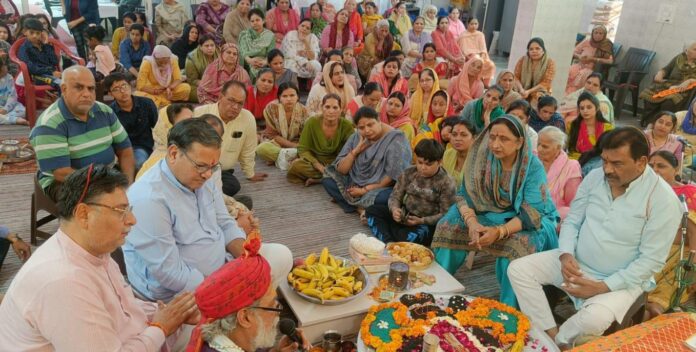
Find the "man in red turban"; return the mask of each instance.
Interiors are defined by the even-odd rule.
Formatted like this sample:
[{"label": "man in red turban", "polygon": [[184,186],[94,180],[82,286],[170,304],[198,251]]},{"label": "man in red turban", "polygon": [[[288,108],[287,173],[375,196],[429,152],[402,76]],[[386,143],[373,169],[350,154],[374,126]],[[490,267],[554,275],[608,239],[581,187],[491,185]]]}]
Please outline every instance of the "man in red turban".
[{"label": "man in red turban", "polygon": [[[205,279],[195,291],[195,296],[201,315],[200,324],[194,329],[186,352],[201,352],[221,351],[252,352],[273,347],[277,337],[277,326],[283,307],[277,300],[276,285],[271,275],[271,269],[265,258],[258,254],[261,244],[257,232],[252,232],[244,245],[245,253],[240,257],[226,264]],[[300,347],[285,335],[273,351],[295,351]],[[302,335],[301,329],[296,330]]]}]

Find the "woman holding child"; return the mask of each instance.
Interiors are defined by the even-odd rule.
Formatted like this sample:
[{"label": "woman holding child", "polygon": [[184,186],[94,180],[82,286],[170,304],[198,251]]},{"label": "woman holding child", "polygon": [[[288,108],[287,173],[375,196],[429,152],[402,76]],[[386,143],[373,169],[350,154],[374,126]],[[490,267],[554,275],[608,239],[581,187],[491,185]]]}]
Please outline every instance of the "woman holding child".
[{"label": "woman holding child", "polygon": [[437,225],[432,244],[436,261],[452,274],[464,263],[469,252],[473,250],[486,252],[496,257],[496,275],[501,288],[501,302],[516,307],[516,299],[506,272],[511,259],[558,247],[556,228],[558,214],[546,187],[546,178],[542,164],[525,141],[525,129],[519,119],[510,115],[504,115],[491,122],[476,140],[467,155],[464,167],[464,180],[459,189],[455,204]]}]

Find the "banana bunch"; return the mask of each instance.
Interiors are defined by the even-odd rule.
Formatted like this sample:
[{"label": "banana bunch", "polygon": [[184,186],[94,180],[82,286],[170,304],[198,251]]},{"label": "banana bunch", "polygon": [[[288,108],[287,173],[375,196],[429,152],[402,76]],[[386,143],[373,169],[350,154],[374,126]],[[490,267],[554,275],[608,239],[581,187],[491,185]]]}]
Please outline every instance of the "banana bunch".
[{"label": "banana bunch", "polygon": [[352,265],[346,266],[343,260],[337,260],[334,256],[330,254],[328,248],[324,247],[319,256],[314,253],[310,254],[305,260],[305,264],[297,266],[288,274],[288,282],[294,289],[306,295],[320,299],[322,303],[327,300],[340,300],[354,295],[360,292],[364,287],[364,282],[355,279],[355,274],[360,271],[357,265]]}]

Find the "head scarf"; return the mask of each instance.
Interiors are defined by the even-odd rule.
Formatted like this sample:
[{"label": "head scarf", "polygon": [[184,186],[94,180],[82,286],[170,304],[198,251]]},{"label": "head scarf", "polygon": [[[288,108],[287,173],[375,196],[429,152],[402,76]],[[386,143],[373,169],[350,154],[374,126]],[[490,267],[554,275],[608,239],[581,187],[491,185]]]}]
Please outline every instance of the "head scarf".
[{"label": "head scarf", "polygon": [[97,45],[94,50],[94,53],[96,57],[96,70],[105,76],[109,75],[116,67],[115,59],[109,47],[102,45]]},{"label": "head scarf", "polygon": [[333,85],[331,78],[331,72],[335,62],[339,65],[342,65],[342,62],[332,61],[326,63],[323,68],[322,77],[322,81],[327,93],[334,93],[341,97],[341,104],[342,110],[345,110],[346,106],[355,95],[355,93],[351,85],[345,77],[343,87],[337,87]]},{"label": "head scarf", "polygon": [[[505,92],[501,98],[501,104],[505,110],[513,101],[523,98],[520,94],[514,90],[514,83],[509,91]],[[514,82],[515,76],[513,71],[505,69],[501,71],[498,75],[496,82],[498,86],[503,87],[500,83],[503,77],[507,74],[512,75],[513,79],[513,84]]]},{"label": "head scarf", "polygon": [[201,31],[197,25],[187,25],[184,29],[182,35],[172,44],[171,49],[172,53],[178,57],[180,68],[183,68],[183,65],[185,65],[186,58],[189,53],[196,49],[198,45],[198,41],[191,43],[189,41],[189,37],[190,31],[194,28],[199,29],[199,38],[201,34]]},{"label": "head scarf", "polygon": [[346,10],[341,10],[336,12],[333,23],[331,23],[329,37],[329,46],[335,49],[339,49],[348,44],[350,40],[350,35],[351,31],[346,29],[348,29],[348,24],[344,26],[341,36],[341,41],[339,44],[337,36],[338,19],[337,18],[340,13]]},{"label": "head scarf", "polygon": [[[420,85],[420,80],[419,80],[415,91],[411,98],[411,112],[410,116],[414,123],[418,126],[424,125],[427,121],[427,116],[426,114],[429,109],[432,97],[434,93],[440,90],[439,78],[436,72],[430,68],[425,68],[424,71],[429,70],[433,74],[434,80],[432,89],[425,103],[423,104],[424,92]],[[418,77],[420,77],[419,73]]]},{"label": "head scarf", "polygon": [[244,245],[245,253],[241,256],[229,262],[206,278],[195,291],[195,299],[201,314],[200,322],[194,329],[186,352],[196,352],[201,350],[203,343],[200,330],[203,325],[228,316],[244,308],[249,307],[252,303],[265,295],[271,284],[271,269],[269,264],[258,252],[261,246],[261,241],[257,232],[253,231],[249,236]]},{"label": "head scarf", "polygon": [[472,84],[470,81],[469,71],[475,61],[481,62],[483,64],[483,60],[479,55],[474,55],[464,64],[462,70],[453,82],[451,92],[453,93],[451,97],[462,104],[482,96],[484,88],[483,81],[481,80],[483,71],[483,66],[477,75],[473,79]]},{"label": "head scarf", "polygon": [[198,90],[199,100],[203,96],[208,96],[216,101],[221,93],[222,87],[228,80],[236,80],[245,83],[250,83],[249,75],[238,61],[232,71],[229,71],[222,58],[224,51],[230,48],[233,48],[239,52],[237,45],[232,43],[225,43],[222,47],[219,55],[205,70],[199,83]]},{"label": "head scarf", "polygon": [[[381,46],[377,46],[375,52],[378,58],[383,60],[387,58],[394,45],[394,38],[388,31],[386,36],[383,40],[383,44]],[[380,27],[385,27],[389,28],[389,24],[388,20],[383,19],[379,20],[373,28],[373,35],[378,43],[379,41],[378,33]]]},{"label": "head scarf", "polygon": [[[435,30],[437,27],[437,11],[437,7],[433,5],[428,5],[424,7],[424,10],[422,14],[422,18],[424,19],[424,28],[423,30],[427,32],[431,32]],[[435,11],[436,15],[433,19],[431,19],[426,15],[430,11]]]},{"label": "head scarf", "polygon": [[[151,64],[153,73],[157,82],[158,82],[161,87],[167,87],[171,83],[172,75],[172,65],[178,65],[178,61],[169,48],[163,45],[156,45],[151,56],[146,56],[143,58]],[[170,64],[165,67],[159,67],[157,63],[156,58],[170,58]]]},{"label": "head scarf", "polygon": [[[613,54],[613,45],[612,41],[607,38],[607,28],[602,25],[596,25],[593,29],[590,35],[590,45],[597,50],[595,50],[595,58],[610,58]],[[598,41],[595,41],[592,34],[596,29],[600,29],[604,31],[604,38]]]},{"label": "head scarf", "polygon": [[688,106],[687,110],[688,109],[684,119],[682,123],[682,130],[690,134],[694,129],[695,126],[696,128],[696,114],[693,113],[694,107],[695,105],[696,107],[696,97],[695,97]]},{"label": "head scarf", "polygon": [[[500,212],[500,209],[508,209],[512,204],[510,199],[517,204],[517,197],[523,186],[532,156],[528,142],[523,142],[521,147],[517,152],[517,157],[513,166],[510,182],[509,199],[501,194],[502,176],[502,166],[500,160],[495,157],[488,147],[490,131],[494,124],[490,124],[475,140],[468,153],[464,168],[465,172],[464,181],[468,196],[471,200],[470,205],[478,212]],[[503,115],[497,119],[504,119],[512,123],[520,136],[526,139],[525,129],[520,120],[511,115]]]},{"label": "head scarf", "polygon": [[398,128],[404,125],[409,124],[413,124],[413,122],[410,118],[410,109],[408,97],[404,100],[402,109],[399,115],[394,120],[390,122],[388,117],[387,112],[388,101],[393,98],[391,94],[382,105],[380,111],[380,121],[389,125],[394,128]]},{"label": "head scarf", "polygon": [[273,25],[272,31],[276,33],[280,33],[285,34],[289,32],[298,28],[300,19],[298,14],[294,9],[290,8],[287,13],[288,15],[288,19],[287,23],[282,20],[281,10],[277,7],[272,10],[275,18]]},{"label": "head scarf", "polygon": [[400,15],[396,9],[391,14],[389,20],[393,21],[395,26],[398,30],[401,35],[407,35],[408,31],[412,29],[412,23],[410,18],[408,14],[404,15]]},{"label": "head scarf", "polygon": [[535,37],[530,40],[527,46],[527,50],[532,43],[536,43],[543,49],[544,53],[540,60],[541,62],[536,71],[532,71],[532,59],[530,58],[528,53],[523,57],[522,72],[521,71],[522,84],[525,89],[531,88],[539,84],[546,72],[548,65],[548,56],[546,51],[544,42],[541,38]]},{"label": "head scarf", "polygon": [[[431,123],[439,119],[443,119],[451,115],[454,115],[454,110],[451,103],[451,98],[447,91],[441,89],[434,92],[430,99],[427,122]],[[447,109],[444,116],[435,116],[432,110],[432,100],[436,93],[440,92],[438,91],[442,91],[446,97],[446,101]]]}]

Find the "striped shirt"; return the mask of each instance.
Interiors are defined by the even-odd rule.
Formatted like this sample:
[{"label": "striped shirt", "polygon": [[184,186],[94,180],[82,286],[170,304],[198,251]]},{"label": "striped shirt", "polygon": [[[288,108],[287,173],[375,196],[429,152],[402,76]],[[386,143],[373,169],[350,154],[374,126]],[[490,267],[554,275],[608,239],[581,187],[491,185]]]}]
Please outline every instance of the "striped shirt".
[{"label": "striped shirt", "polygon": [[125,130],[110,107],[100,102],[95,102],[89,113],[87,121],[82,121],[77,118],[68,110],[62,97],[43,112],[39,117],[36,126],[31,130],[30,141],[35,150],[39,169],[39,182],[44,189],[54,182],[53,170],[68,167],[78,169],[87,166],[92,163],[108,165],[113,163],[116,159],[115,151],[132,147]]}]

